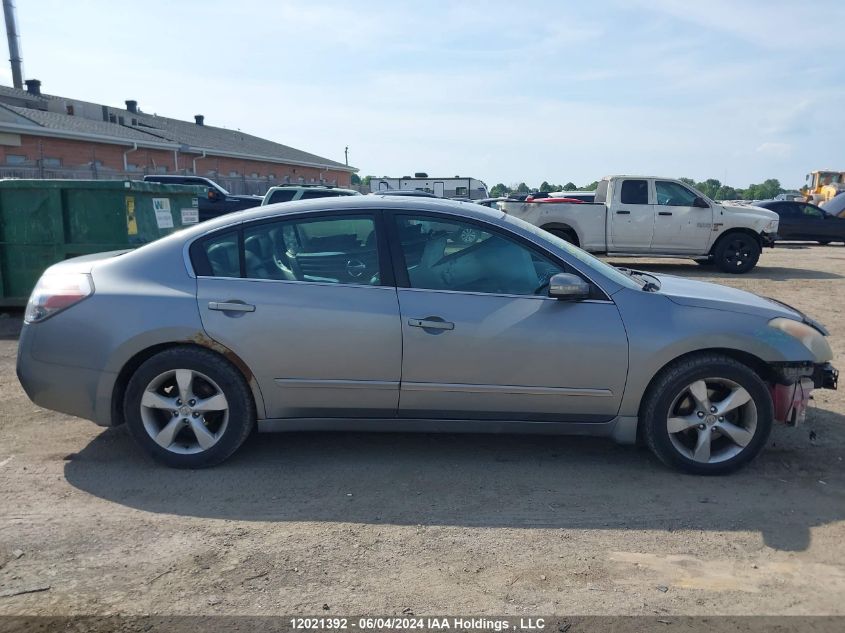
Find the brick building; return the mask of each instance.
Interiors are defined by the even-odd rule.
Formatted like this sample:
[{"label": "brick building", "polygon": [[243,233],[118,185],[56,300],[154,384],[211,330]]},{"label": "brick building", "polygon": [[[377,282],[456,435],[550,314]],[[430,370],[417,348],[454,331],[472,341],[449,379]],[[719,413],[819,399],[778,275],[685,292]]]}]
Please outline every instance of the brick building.
[{"label": "brick building", "polygon": [[263,193],[268,187],[279,184],[312,184],[319,183],[348,186],[355,168],[303,151],[238,131],[206,125],[202,115],[197,115],[193,122],[146,114],[139,109],[136,101],[126,101],[126,108],[118,108],[41,93],[39,81],[29,80],[25,91],[0,85],[0,177],[51,178],[137,179],[148,173],[194,174],[211,178],[234,193]]}]

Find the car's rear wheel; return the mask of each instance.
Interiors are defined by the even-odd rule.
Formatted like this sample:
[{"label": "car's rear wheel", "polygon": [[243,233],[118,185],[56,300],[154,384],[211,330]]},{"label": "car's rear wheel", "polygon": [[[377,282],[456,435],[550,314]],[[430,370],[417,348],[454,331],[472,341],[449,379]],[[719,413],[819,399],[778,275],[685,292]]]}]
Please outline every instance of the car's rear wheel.
[{"label": "car's rear wheel", "polygon": [[578,244],[578,239],[574,231],[569,230],[565,229],[548,229],[548,232],[562,239],[567,242],[571,243],[577,246]]},{"label": "car's rear wheel", "polygon": [[223,358],[211,351],[192,347],[177,347],[162,352],[145,361],[135,372],[128,384],[124,404],[124,413],[129,431],[138,444],[154,458],[169,466],[179,468],[200,468],[218,464],[231,455],[245,440],[254,425],[255,411],[249,388],[240,372]]},{"label": "car's rear wheel", "polygon": [[758,262],[761,252],[761,248],[757,238],[747,233],[733,232],[724,236],[715,247],[714,254],[714,261],[722,271],[735,274],[741,274],[752,270]]},{"label": "car's rear wheel", "polygon": [[730,473],[751,461],[765,445],[771,430],[774,409],[768,388],[761,378],[750,368],[730,358],[721,355],[707,354],[682,360],[666,368],[651,387],[642,407],[640,420],[644,427],[644,436],[648,446],[667,465],[692,474],[717,475]]}]

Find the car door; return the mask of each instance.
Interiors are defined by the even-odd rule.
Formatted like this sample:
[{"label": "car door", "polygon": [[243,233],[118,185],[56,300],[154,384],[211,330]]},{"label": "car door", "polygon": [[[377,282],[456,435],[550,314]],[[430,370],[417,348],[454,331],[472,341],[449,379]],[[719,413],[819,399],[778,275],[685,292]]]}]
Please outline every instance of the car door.
[{"label": "car door", "polygon": [[804,225],[803,217],[797,203],[784,201],[770,204],[766,207],[776,212],[779,216],[778,235],[782,240],[808,239]]},{"label": "car door", "polygon": [[657,251],[701,254],[707,251],[713,231],[713,211],[709,204],[705,207],[695,206],[698,195],[678,182],[655,180],[655,193],[656,211],[652,249]]},{"label": "car door", "polygon": [[650,202],[653,198],[649,181],[645,179],[625,179],[617,182],[613,192],[613,198],[609,207],[610,240],[608,246],[608,251],[637,252],[647,251],[651,248],[654,230],[654,205]]},{"label": "car door", "polygon": [[193,245],[190,252],[197,274],[197,302],[206,333],[236,353],[253,372],[260,386],[269,418],[335,417],[395,417],[398,403],[402,345],[397,297],[389,266],[385,261],[378,213],[331,214],[307,214],[245,224],[237,229],[224,229]]},{"label": "car door", "polygon": [[796,203],[801,214],[801,218],[806,230],[808,239],[812,239],[822,241],[827,241],[835,239],[843,239],[837,234],[835,223],[830,221],[825,212],[817,206],[804,203]]},{"label": "car door", "polygon": [[[547,297],[547,280],[557,272],[575,272],[550,255],[498,227],[453,216],[424,213],[396,213],[391,224],[403,336],[402,380],[400,394],[400,417],[425,418],[595,422],[611,420],[618,411],[627,373],[627,339],[618,310],[602,291],[594,286],[594,298],[579,302],[560,301]],[[470,245],[457,238],[469,228],[476,232],[477,240]]]}]

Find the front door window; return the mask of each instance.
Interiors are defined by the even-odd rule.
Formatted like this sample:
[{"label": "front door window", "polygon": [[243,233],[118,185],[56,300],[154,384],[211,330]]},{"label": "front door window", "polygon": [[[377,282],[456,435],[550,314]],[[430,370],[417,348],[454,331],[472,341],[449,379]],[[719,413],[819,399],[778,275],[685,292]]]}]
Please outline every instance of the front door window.
[{"label": "front door window", "polygon": [[435,217],[413,216],[397,216],[397,227],[410,288],[513,295],[546,295],[549,277],[563,271],[562,267],[534,250],[511,239],[483,229],[479,225]]}]

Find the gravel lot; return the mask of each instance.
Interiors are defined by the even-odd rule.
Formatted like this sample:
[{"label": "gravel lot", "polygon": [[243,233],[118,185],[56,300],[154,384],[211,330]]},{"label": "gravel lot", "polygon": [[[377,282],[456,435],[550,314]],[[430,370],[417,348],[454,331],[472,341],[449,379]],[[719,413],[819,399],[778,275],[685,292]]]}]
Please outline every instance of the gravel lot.
[{"label": "gravel lot", "polygon": [[[88,422],[42,410],[28,402],[14,375],[16,340],[7,336],[0,345],[0,614],[400,614],[406,608],[418,614],[845,614],[845,392],[819,391],[805,427],[776,429],[769,447],[751,467],[725,478],[695,478],[666,470],[648,452],[590,438],[335,434],[257,435],[228,463],[211,471],[170,471],[143,458],[123,429],[104,430]],[[635,260],[627,264],[655,271],[714,280],[778,298],[804,310],[830,327],[838,366],[845,367],[845,248],[796,246],[768,250],[753,274],[735,278],[679,260]],[[13,331],[14,320],[0,318],[0,331]]]}]

